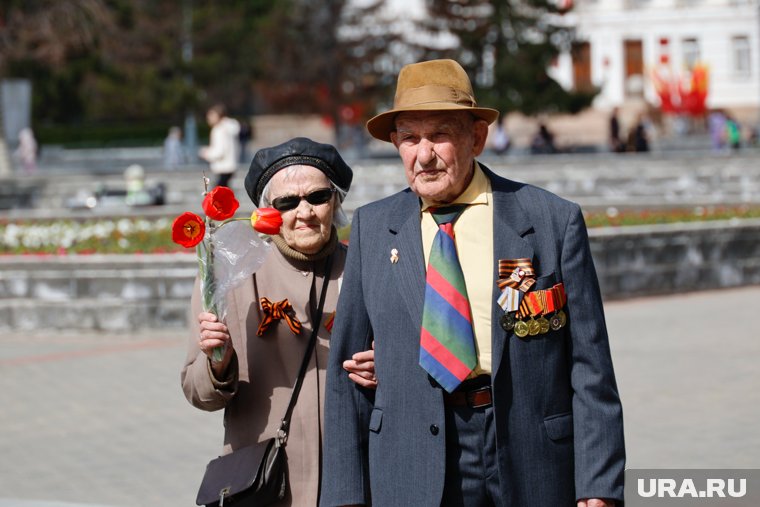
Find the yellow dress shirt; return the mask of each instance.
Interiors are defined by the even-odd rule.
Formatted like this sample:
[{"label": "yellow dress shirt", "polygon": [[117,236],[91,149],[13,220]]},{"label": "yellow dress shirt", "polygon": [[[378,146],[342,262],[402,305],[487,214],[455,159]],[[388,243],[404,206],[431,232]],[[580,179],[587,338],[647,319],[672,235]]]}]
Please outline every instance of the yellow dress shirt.
[{"label": "yellow dress shirt", "polygon": [[[457,251],[464,277],[471,308],[478,363],[471,376],[491,372],[492,357],[491,342],[491,324],[493,277],[494,264],[493,259],[493,204],[491,184],[476,162],[474,174],[468,188],[451,204],[469,204],[454,224],[454,229]],[[434,238],[438,230],[438,226],[430,213],[425,211],[431,204],[422,198],[421,228],[423,249],[427,266]]]}]

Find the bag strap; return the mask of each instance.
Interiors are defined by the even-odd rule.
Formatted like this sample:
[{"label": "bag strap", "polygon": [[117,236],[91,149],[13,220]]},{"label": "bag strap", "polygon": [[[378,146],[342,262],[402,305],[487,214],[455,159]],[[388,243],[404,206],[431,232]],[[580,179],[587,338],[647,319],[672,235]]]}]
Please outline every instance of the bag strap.
[{"label": "bag strap", "polygon": [[295,383],[287,409],[283,418],[275,440],[277,446],[284,446],[286,442],[290,420],[301,389],[311,356],[315,346],[319,328],[321,324],[323,309],[332,268],[333,254],[326,259],[324,278],[316,314],[312,320],[313,324],[313,328],[300,368],[298,376]]}]

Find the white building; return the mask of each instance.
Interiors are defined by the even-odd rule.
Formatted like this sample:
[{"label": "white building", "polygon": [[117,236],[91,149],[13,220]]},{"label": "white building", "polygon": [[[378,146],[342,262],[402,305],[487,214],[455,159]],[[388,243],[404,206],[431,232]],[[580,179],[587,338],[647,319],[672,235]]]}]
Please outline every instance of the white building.
[{"label": "white building", "polygon": [[687,76],[697,62],[706,65],[709,71],[707,108],[726,108],[744,122],[757,123],[760,111],[760,0],[575,0],[574,8],[565,16],[565,21],[577,27],[579,42],[572,52],[561,56],[552,74],[564,87],[580,89],[594,85],[602,89],[593,106],[599,110],[609,110],[616,106],[626,108],[643,101],[657,107],[660,103],[652,78],[654,68],[668,69],[677,76]]}]

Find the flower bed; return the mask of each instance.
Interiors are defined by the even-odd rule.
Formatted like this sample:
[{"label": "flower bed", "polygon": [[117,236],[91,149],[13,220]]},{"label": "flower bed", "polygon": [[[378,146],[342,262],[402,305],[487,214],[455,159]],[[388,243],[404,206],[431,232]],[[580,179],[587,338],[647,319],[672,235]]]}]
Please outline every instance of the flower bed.
[{"label": "flower bed", "polygon": [[[81,221],[67,220],[45,221],[16,221],[0,220],[0,254],[8,255],[29,254],[47,254],[58,255],[99,253],[110,254],[185,252],[189,254],[195,253],[172,242],[171,228],[172,218],[116,218],[112,219],[89,219]],[[624,226],[717,220],[732,218],[760,218],[760,207],[743,206],[739,207],[698,207],[690,209],[617,211],[614,207],[602,212],[585,212],[588,227]],[[348,239],[348,228],[339,231],[341,239]]]},{"label": "flower bed", "polygon": [[0,221],[0,254],[10,255],[25,254],[52,254],[56,255],[102,253],[150,253],[183,252],[188,251],[172,241],[171,228],[172,220],[168,218],[148,219],[119,218],[117,219],[90,219],[82,221],[67,220],[51,221]]}]

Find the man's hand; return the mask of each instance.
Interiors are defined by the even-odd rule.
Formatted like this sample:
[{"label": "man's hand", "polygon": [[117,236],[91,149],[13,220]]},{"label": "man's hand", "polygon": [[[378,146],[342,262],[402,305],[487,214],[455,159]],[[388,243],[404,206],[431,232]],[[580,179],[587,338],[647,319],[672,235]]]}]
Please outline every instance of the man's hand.
[{"label": "man's hand", "polygon": [[577,507],[615,507],[615,500],[593,499],[582,499],[577,502]]},{"label": "man's hand", "polygon": [[351,359],[343,362],[343,368],[349,372],[349,379],[363,387],[373,389],[377,388],[377,380],[375,376],[374,359],[374,340],[371,345],[371,349],[354,354]]}]

